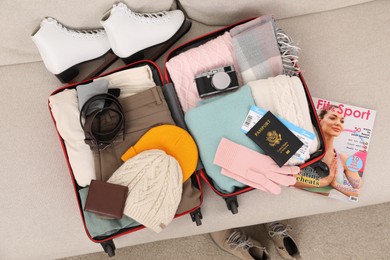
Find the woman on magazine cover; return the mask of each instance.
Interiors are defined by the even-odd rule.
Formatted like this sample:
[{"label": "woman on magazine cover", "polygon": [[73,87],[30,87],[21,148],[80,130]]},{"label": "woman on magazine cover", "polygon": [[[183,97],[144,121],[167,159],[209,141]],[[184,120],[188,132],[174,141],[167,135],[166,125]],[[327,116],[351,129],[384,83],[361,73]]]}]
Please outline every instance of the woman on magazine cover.
[{"label": "woman on magazine cover", "polygon": [[[334,147],[334,141],[342,132],[344,128],[344,118],[341,114],[337,113],[338,106],[331,105],[325,109],[321,110],[319,114],[320,124],[324,136],[326,148],[325,154],[322,160],[329,168],[329,176],[320,179],[319,188],[328,186],[333,188],[347,196],[357,196],[360,188],[361,178],[358,172],[352,172],[347,168],[346,163],[348,157],[346,154],[337,152]],[[315,186],[301,182],[297,182],[296,187],[303,188],[313,188],[308,190],[310,190],[319,192],[313,187]]]},{"label": "woman on magazine cover", "polygon": [[361,178],[357,172],[350,171],[346,165],[348,157],[346,154],[337,152],[334,148],[334,139],[340,135],[344,129],[344,118],[341,114],[337,113],[338,106],[332,105],[325,109],[321,110],[319,114],[321,130],[323,131],[326,147],[325,157],[321,160],[328,165],[330,171],[334,173],[333,180],[329,183],[333,188],[348,196],[357,196],[360,188]]}]

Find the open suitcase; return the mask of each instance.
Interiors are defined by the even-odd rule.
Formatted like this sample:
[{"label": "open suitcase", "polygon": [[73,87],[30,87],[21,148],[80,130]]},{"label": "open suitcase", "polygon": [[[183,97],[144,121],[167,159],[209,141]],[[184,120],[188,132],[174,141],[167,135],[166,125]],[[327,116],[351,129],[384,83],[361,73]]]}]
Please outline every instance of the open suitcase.
[{"label": "open suitcase", "polygon": [[[167,69],[164,69],[165,75],[165,80],[163,80],[160,69],[152,61],[145,60],[135,62],[100,76],[104,76],[119,71],[129,69],[146,64],[152,69],[154,78],[158,85],[162,86],[162,91],[165,97],[173,118],[177,126],[188,130],[184,118],[184,114],[179,100],[175,92],[175,87]],[[199,204],[191,209],[175,216],[175,218],[188,214],[190,214],[192,221],[201,226],[202,215],[200,208],[202,200],[202,192],[200,182],[201,178],[219,195],[225,200],[228,209],[235,215],[238,211],[238,204],[237,195],[253,190],[254,188],[248,186],[238,189],[230,193],[221,193],[215,186],[213,182],[204,169],[201,162],[199,161],[197,169],[191,177],[192,185],[195,189],[199,190]],[[84,226],[88,236],[94,243],[100,243],[109,256],[115,255],[115,247],[113,239],[136,231],[145,228],[142,225],[129,228],[125,228],[107,236],[92,237],[89,233],[86,225],[80,196],[78,192],[81,188],[75,180],[69,160],[64,142],[59,133],[59,138],[68,164],[74,187],[75,192]],[[319,136],[320,144],[320,148],[318,152],[311,155],[310,159],[300,166],[301,170],[306,167],[318,168],[322,169],[326,168],[320,160],[324,155],[324,144],[322,132],[315,112],[310,93],[304,80],[303,76],[299,73],[299,78],[301,79],[305,92],[310,111],[311,120]],[[255,18],[251,18],[209,33],[187,42],[173,49],[167,56],[166,61],[167,62],[174,57],[190,49],[201,45],[221,35],[238,25],[245,23]],[[76,83],[73,83],[56,90],[51,94],[54,95],[66,89],[73,89],[78,85],[90,82],[93,78]],[[56,123],[53,116],[54,123]]]},{"label": "open suitcase", "polygon": [[[320,160],[324,155],[324,141],[322,131],[319,125],[319,122],[309,90],[300,71],[299,73],[299,77],[303,85],[309,107],[311,120],[314,127],[318,134],[319,145],[320,147],[317,152],[313,153],[309,159],[303,164],[299,166],[302,169],[310,167],[320,172],[324,172],[328,171],[327,166]],[[178,55],[191,49],[199,46],[222,35],[234,27],[248,22],[256,18],[250,18],[214,31],[187,42],[173,49],[168,55],[165,62],[167,62]],[[237,196],[243,193],[253,190],[255,188],[248,186],[236,189],[230,193],[222,193],[215,185],[213,181],[207,173],[204,167],[200,166],[197,173],[213,190],[216,193],[224,199],[228,209],[234,214],[238,213],[238,203]],[[166,66],[165,71],[165,81],[174,85]]]},{"label": "open suitcase", "polygon": [[[144,226],[139,224],[131,227],[121,229],[109,235],[102,235],[93,237],[88,230],[85,219],[81,197],[79,192],[83,187],[79,186],[75,178],[69,158],[64,140],[57,130],[57,131],[69,169],[72,180],[75,193],[79,207],[80,213],[87,235],[91,241],[101,244],[105,252],[110,256],[115,256],[115,246],[113,240],[114,239],[121,236],[132,233],[141,229],[145,228]],[[193,174],[190,178],[190,182],[186,181],[183,185],[190,183],[191,188],[186,189],[191,191],[197,202],[191,209],[188,209],[175,215],[175,218],[185,215],[190,214],[191,218],[197,225],[201,225],[201,221],[202,217],[200,209],[202,201],[202,193],[200,183],[200,179],[198,174]],[[157,86],[162,86],[164,96],[168,95],[166,98],[169,108],[176,109],[172,104],[170,93],[166,94],[167,91],[164,86],[162,75],[160,70],[154,62],[144,60],[146,61],[138,61],[102,75],[100,76],[105,76],[117,72],[135,68],[146,65],[150,68],[153,74],[153,78]],[[54,91],[51,95],[52,96],[65,90],[75,89],[79,85],[88,83],[97,78],[97,77],[89,79],[80,82],[69,84]],[[53,121],[57,128],[57,123],[53,115],[49,101],[49,109],[52,115]],[[180,126],[180,123],[176,125]],[[174,115],[173,118],[175,120]]]}]

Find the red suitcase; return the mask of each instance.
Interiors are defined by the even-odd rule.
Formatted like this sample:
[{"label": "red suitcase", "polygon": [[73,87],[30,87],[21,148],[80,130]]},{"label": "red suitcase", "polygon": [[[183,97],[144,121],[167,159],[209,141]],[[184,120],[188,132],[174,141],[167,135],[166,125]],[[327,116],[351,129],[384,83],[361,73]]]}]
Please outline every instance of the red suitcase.
[{"label": "red suitcase", "polygon": [[[78,191],[82,188],[76,182],[69,159],[64,141],[59,132],[57,131],[59,138],[69,170],[73,184],[75,194],[79,207],[80,213],[87,235],[91,241],[101,244],[105,252],[110,256],[115,256],[115,246],[113,240],[118,237],[135,232],[136,231],[145,228],[143,225],[122,229],[112,235],[104,236],[92,237],[89,232],[86,225],[80,195]],[[193,187],[199,190],[199,205],[187,211],[180,214],[176,214],[175,218],[190,214],[192,221],[196,222],[196,225],[201,225],[201,221],[202,217],[200,209],[202,201],[202,192],[200,184],[200,179],[198,174],[192,174],[191,179]],[[104,76],[115,72],[133,68],[140,66],[147,65],[151,68],[156,85],[164,86],[163,79],[160,69],[154,62],[144,60],[142,61],[138,61],[102,75],[100,76]],[[66,89],[76,88],[80,84],[90,83],[94,78],[88,79],[80,82],[69,84],[54,91],[51,96],[56,94]],[[49,104],[49,108],[54,124],[56,125],[55,119]],[[169,104],[170,108],[173,105]]]},{"label": "red suitcase", "polygon": [[[309,104],[310,114],[313,125],[318,132],[320,144],[320,149],[316,153],[311,155],[310,159],[300,166],[301,169],[308,167],[311,167],[320,171],[327,171],[327,166],[320,160],[324,155],[324,141],[322,131],[319,125],[319,122],[309,90],[301,73],[298,74],[304,87],[308,104]],[[199,46],[221,35],[238,25],[243,24],[256,18],[250,18],[209,33],[196,38],[181,45],[170,51],[166,59],[167,62],[174,57],[188,50]],[[203,180],[220,196],[225,200],[228,209],[234,214],[238,213],[238,203],[237,196],[243,193],[253,190],[254,188],[248,186],[238,189],[231,193],[221,193],[215,186],[204,168],[201,168],[198,173]],[[165,81],[170,82],[174,85],[167,69],[165,67]]]}]

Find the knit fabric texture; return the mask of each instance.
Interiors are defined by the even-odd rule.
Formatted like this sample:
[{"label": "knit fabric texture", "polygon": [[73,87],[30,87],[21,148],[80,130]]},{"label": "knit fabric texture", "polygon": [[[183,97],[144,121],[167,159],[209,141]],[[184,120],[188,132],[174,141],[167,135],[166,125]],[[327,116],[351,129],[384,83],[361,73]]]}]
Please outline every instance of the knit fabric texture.
[{"label": "knit fabric texture", "polygon": [[189,133],[185,130],[179,127],[170,125],[161,125],[152,128],[141,137],[134,146],[130,147],[121,157],[122,161],[125,161],[146,150],[155,149],[163,150],[165,152],[169,155],[174,157],[179,162],[183,175],[183,183],[195,172],[198,161],[198,150],[195,142]]},{"label": "knit fabric texture", "polygon": [[236,71],[239,82],[241,87],[241,77],[238,71],[238,65],[234,53],[230,34],[227,32],[222,35],[204,44],[186,51],[170,59],[166,64],[167,69],[172,80],[175,86],[175,89],[184,112],[187,112],[191,108],[195,107],[197,102],[200,100],[195,81],[196,75],[203,73],[215,68],[233,65]]},{"label": "knit fabric texture", "polygon": [[199,153],[207,174],[212,180],[215,187],[222,193],[231,193],[237,188],[247,187],[246,185],[231,178],[225,176],[221,174],[221,167],[212,163],[222,136],[258,152],[264,153],[256,144],[243,133],[240,129],[245,120],[247,114],[254,102],[249,86],[244,86],[235,92],[216,97],[201,105],[188,111],[184,117],[190,132],[194,138],[198,146]]},{"label": "knit fabric texture", "polygon": [[222,167],[222,174],[235,179],[252,187],[274,194],[278,194],[282,191],[281,186],[288,186],[296,184],[296,178],[292,175],[300,173],[300,168],[296,166],[285,166],[279,167],[268,155],[264,155],[224,138],[222,138],[214,158],[214,163]]},{"label": "knit fabric texture", "polygon": [[117,169],[107,182],[127,186],[129,191],[125,206],[124,213],[127,216],[158,233],[168,225],[174,217],[181,199],[182,191],[182,174],[180,166],[176,159],[168,155],[162,150],[153,149],[142,152],[123,163],[121,167]]},{"label": "knit fabric texture", "polygon": [[[309,153],[311,154],[317,151],[319,147],[318,135],[317,134],[312,124],[308,102],[301,80],[295,76],[291,77],[284,75],[279,75],[279,76],[262,80],[253,81],[248,83],[251,89],[253,97],[257,106],[270,111],[276,115],[312,133],[317,135],[309,149]],[[309,158],[308,155],[305,160]]]}]

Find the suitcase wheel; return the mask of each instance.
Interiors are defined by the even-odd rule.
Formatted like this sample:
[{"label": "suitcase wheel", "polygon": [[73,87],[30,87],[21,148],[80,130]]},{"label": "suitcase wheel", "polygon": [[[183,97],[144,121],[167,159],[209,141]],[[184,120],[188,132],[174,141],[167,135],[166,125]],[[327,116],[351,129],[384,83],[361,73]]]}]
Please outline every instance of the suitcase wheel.
[{"label": "suitcase wheel", "polygon": [[224,198],[225,201],[228,209],[233,213],[231,214],[237,214],[238,212],[238,204],[237,197],[235,196],[230,197]]},{"label": "suitcase wheel", "polygon": [[197,227],[198,226],[202,225],[202,221],[201,220],[203,217],[201,213],[200,208],[199,207],[198,209],[191,213],[190,214],[192,221],[196,223]]},{"label": "suitcase wheel", "polygon": [[116,256],[115,255],[115,250],[116,248],[112,240],[107,241],[102,243],[101,244],[104,250],[108,255],[110,257]]},{"label": "suitcase wheel", "polygon": [[200,218],[199,215],[195,215],[195,221],[197,226],[200,226],[202,223]]},{"label": "suitcase wheel", "polygon": [[238,212],[238,206],[236,201],[232,201],[230,204],[230,209],[232,213],[233,214],[237,214]]},{"label": "suitcase wheel", "polygon": [[107,246],[105,250],[105,252],[109,255],[107,256],[111,257],[115,256],[115,251],[112,246]]}]

